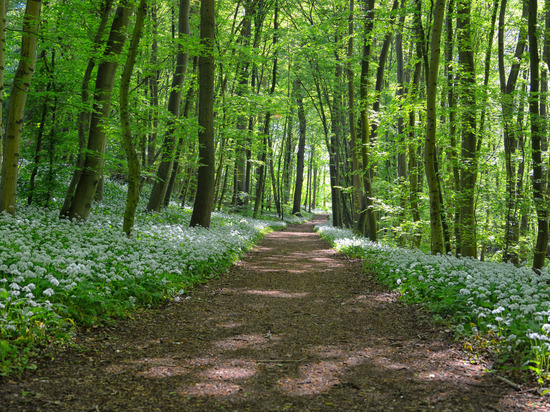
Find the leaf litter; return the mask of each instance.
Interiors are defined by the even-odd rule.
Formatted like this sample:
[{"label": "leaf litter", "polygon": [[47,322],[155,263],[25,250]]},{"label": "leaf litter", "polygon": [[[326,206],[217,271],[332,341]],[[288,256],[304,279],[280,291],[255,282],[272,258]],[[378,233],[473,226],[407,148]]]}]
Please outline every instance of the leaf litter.
[{"label": "leaf litter", "polygon": [[327,218],[318,215],[313,222],[288,226],[285,230],[269,234],[226,274],[194,289],[187,299],[168,302],[161,308],[142,312],[111,327],[82,330],[75,339],[78,346],[58,349],[35,370],[27,372],[19,379],[10,378],[0,382],[0,411],[271,411],[287,410],[304,411],[425,411],[517,411],[550,410],[549,401],[530,390],[518,390],[488,371],[489,359],[471,362],[468,355],[446,330],[431,324],[429,316],[419,308],[402,304],[396,294],[379,285],[374,275],[364,273],[362,262],[337,253],[312,230],[314,226]]}]

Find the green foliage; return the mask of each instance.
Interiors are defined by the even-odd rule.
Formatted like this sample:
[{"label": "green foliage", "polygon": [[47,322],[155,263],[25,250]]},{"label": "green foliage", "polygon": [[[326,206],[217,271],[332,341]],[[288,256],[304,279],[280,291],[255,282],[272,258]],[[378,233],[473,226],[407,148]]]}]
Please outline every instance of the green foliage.
[{"label": "green foliage", "polygon": [[548,299],[550,273],[535,274],[530,268],[517,268],[509,264],[480,262],[476,260],[442,255],[435,256],[416,251],[391,247],[356,237],[349,231],[323,226],[317,229],[337,250],[355,257],[364,258],[366,270],[376,274],[380,282],[397,291],[404,302],[420,304],[430,311],[436,320],[442,321],[451,326],[458,336],[470,342],[475,342],[509,360],[506,365],[533,371],[541,385],[546,384],[550,375],[550,303]]},{"label": "green foliage", "polygon": [[105,187],[105,199],[86,223],[75,223],[58,219],[56,211],[21,206],[18,210],[19,218],[4,214],[0,215],[0,358],[2,367],[0,374],[5,375],[35,367],[31,360],[48,345],[70,342],[77,327],[109,324],[142,308],[156,306],[169,299],[178,299],[195,285],[223,273],[265,234],[274,228],[285,227],[281,221],[263,222],[235,215],[215,214],[211,229],[188,228],[191,211],[170,205],[164,213],[138,214],[134,237],[129,239],[121,231],[121,220],[126,188],[107,180]]}]

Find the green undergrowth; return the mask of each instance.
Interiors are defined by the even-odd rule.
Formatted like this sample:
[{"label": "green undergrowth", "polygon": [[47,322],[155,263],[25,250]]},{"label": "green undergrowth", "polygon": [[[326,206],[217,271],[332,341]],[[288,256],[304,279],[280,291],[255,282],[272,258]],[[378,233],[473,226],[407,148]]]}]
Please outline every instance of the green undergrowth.
[{"label": "green undergrowth", "polygon": [[339,251],[348,255],[364,259],[366,270],[375,274],[381,282],[391,289],[399,292],[402,301],[421,305],[431,312],[435,321],[444,323],[454,330],[456,337],[464,342],[464,348],[471,351],[482,350],[496,358],[495,366],[501,370],[526,371],[533,375],[543,387],[549,385],[550,371],[550,276],[545,268],[539,275],[527,267],[516,267],[510,264],[491,262],[483,262],[469,258],[458,258],[448,255],[430,255],[417,250],[392,247],[354,235],[350,230],[335,228],[328,224],[317,226],[317,231]]},{"label": "green undergrowth", "polygon": [[[191,209],[171,205],[161,213],[138,213],[132,238],[127,238],[122,232],[122,212],[124,208],[125,188],[107,181],[104,202],[94,206],[93,213],[85,223],[76,223],[58,219],[58,210],[19,206],[15,217],[0,213],[0,376],[14,375],[36,367],[35,358],[53,345],[69,343],[80,326],[95,327],[112,323],[145,308],[155,307],[170,299],[178,299],[194,286],[224,273],[265,234],[285,227],[286,223],[279,220],[258,220],[234,214],[213,213],[211,229],[189,228]],[[143,200],[139,210],[145,210]]]}]

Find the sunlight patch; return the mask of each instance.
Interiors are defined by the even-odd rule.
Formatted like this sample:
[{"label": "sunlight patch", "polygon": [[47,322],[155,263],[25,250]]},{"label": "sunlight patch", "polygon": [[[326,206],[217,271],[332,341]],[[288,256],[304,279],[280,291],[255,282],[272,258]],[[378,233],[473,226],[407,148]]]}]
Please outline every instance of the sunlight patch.
[{"label": "sunlight patch", "polygon": [[161,365],[157,366],[154,366],[145,371],[139,372],[139,374],[145,377],[158,379],[163,378],[167,378],[175,376],[180,376],[184,375],[189,374],[189,370],[186,368],[180,366]]},{"label": "sunlight patch", "polygon": [[218,324],[219,327],[231,329],[240,327],[244,325],[244,323],[240,322],[226,322],[228,323],[224,323]]},{"label": "sunlight patch", "polygon": [[193,386],[189,387],[185,387],[179,391],[180,394],[186,396],[192,396],[201,397],[214,396],[221,397],[230,396],[242,391],[241,385],[232,384],[227,382],[219,381],[214,382],[202,382],[198,383]]},{"label": "sunlight patch", "polygon": [[242,293],[249,294],[267,296],[279,297],[286,298],[299,298],[304,297],[308,295],[308,292],[300,292],[292,293],[284,292],[276,290],[247,290]]},{"label": "sunlight patch", "polygon": [[218,366],[214,366],[213,368],[207,370],[200,374],[202,377],[213,380],[236,380],[249,378],[256,374],[257,370],[251,367],[234,366],[222,367]]},{"label": "sunlight patch", "polygon": [[280,339],[276,336],[269,334],[264,336],[257,334],[252,335],[241,335],[229,337],[220,341],[214,342],[213,346],[219,349],[224,350],[236,350],[246,348],[262,348],[269,345],[274,343]]},{"label": "sunlight patch", "polygon": [[129,365],[121,364],[117,364],[119,365],[109,365],[109,366],[105,368],[105,373],[115,375],[122,374],[129,371],[134,368]]},{"label": "sunlight patch", "polygon": [[317,395],[328,391],[334,386],[340,383],[338,376],[344,372],[344,368],[339,364],[332,362],[318,362],[318,363],[307,365],[300,367],[300,376],[296,378],[285,378],[279,381],[277,385],[279,389],[291,396],[307,395]]}]

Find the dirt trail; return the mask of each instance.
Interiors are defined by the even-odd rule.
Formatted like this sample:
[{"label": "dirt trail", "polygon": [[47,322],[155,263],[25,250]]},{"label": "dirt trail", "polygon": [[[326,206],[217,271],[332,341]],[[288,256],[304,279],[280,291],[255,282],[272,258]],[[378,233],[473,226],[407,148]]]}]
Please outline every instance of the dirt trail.
[{"label": "dirt trail", "polygon": [[326,217],[317,217],[314,222],[292,226],[268,236],[226,275],[194,290],[189,297],[127,320],[112,328],[104,328],[78,335],[82,350],[64,350],[19,381],[0,381],[0,410],[5,411],[249,411],[353,411],[406,411],[480,411],[545,410],[540,398],[525,392],[520,393],[485,373],[483,365],[472,365],[464,354],[454,346],[445,333],[430,326],[421,312],[398,303],[394,294],[377,285],[373,277],[363,274],[361,262],[336,253],[313,230],[313,225]]}]

